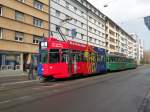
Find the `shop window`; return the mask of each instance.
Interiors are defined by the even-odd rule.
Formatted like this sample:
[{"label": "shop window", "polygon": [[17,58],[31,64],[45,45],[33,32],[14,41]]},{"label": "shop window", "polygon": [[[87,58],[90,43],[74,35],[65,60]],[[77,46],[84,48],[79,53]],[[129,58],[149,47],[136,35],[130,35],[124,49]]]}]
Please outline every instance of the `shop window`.
[{"label": "shop window", "polygon": [[15,14],[15,19],[19,21],[24,21],[24,14],[22,12],[16,11]]},{"label": "shop window", "polygon": [[23,42],[24,34],[25,33],[20,32],[16,32],[15,40],[18,41]]}]

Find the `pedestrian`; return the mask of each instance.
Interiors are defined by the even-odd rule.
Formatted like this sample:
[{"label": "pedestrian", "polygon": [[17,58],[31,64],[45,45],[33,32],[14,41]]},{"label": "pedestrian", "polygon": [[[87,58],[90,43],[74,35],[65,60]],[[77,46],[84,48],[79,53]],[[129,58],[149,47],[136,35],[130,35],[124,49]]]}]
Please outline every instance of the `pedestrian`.
[{"label": "pedestrian", "polygon": [[42,65],[40,63],[37,67],[37,71],[38,77],[39,80],[43,80],[42,73],[41,68],[42,70]]},{"label": "pedestrian", "polygon": [[30,80],[34,80],[34,66],[32,61],[31,60],[29,66],[28,79]]}]

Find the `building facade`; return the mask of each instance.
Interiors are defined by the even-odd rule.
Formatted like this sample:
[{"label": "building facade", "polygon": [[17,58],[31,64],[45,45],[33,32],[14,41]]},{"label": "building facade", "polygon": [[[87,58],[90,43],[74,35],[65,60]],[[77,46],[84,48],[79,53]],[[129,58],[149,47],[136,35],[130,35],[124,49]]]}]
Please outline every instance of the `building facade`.
[{"label": "building facade", "polygon": [[[65,36],[65,37],[67,40],[71,40],[82,43],[87,44],[87,43],[91,45],[103,48],[105,48],[106,44],[105,35],[105,16],[97,9],[86,0],[51,0],[51,5],[50,10],[51,14],[51,29],[52,35],[56,37],[61,40],[61,36],[58,34],[57,27],[58,26],[60,27],[61,31]],[[74,30],[76,32],[76,36],[74,36],[72,35]],[[66,20],[68,21],[65,21]]]},{"label": "building facade", "polygon": [[[134,60],[136,55],[135,52],[135,48],[137,44],[137,42],[135,38],[134,38],[119,26],[113,21],[110,18],[106,17],[106,49],[108,53],[112,53],[128,57],[129,58],[133,58]],[[141,48],[143,48],[142,46]]]},{"label": "building facade", "polygon": [[48,30],[49,32],[48,23],[48,11],[49,9],[48,0],[1,0],[0,3],[0,70],[23,70],[25,64],[31,56],[31,54],[38,53],[38,44],[43,35],[48,36]]},{"label": "building facade", "polygon": [[134,53],[134,58],[136,59],[138,64],[140,64],[144,57],[144,41],[138,37],[138,35],[134,33],[131,34],[132,38],[136,41],[134,44],[134,50],[133,55]]}]

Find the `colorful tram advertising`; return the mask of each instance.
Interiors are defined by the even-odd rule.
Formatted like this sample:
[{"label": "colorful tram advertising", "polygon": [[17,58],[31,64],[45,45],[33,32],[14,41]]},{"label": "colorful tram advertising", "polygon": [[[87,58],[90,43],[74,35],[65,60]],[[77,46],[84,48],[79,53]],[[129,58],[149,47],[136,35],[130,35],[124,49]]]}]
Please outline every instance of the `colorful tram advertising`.
[{"label": "colorful tram advertising", "polygon": [[40,43],[40,54],[39,59],[40,63],[38,66],[38,74],[39,74],[46,78],[68,78],[77,75],[82,75],[84,76],[92,74],[102,73],[106,73],[108,71],[112,71],[123,70],[127,69],[136,68],[136,61],[135,63],[134,59],[130,59],[113,55],[107,55],[106,57],[105,49],[100,48],[89,45],[79,43],[71,41],[60,41],[52,37],[50,38],[45,38],[45,40]]},{"label": "colorful tram advertising", "polygon": [[87,75],[95,73],[104,73],[107,71],[106,68],[106,64],[104,59],[105,55],[105,49],[95,47],[88,45],[75,42],[71,41],[60,41],[54,38],[47,38],[42,42],[40,44],[40,63],[38,66],[38,74],[40,74],[44,77],[46,78],[50,77],[57,78],[68,78],[75,75]]}]

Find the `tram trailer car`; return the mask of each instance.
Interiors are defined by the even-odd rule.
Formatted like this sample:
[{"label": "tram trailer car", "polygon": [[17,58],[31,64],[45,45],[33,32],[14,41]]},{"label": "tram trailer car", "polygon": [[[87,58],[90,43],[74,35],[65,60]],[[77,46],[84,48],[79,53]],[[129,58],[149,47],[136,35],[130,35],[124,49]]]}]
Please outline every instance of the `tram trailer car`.
[{"label": "tram trailer car", "polygon": [[135,69],[137,66],[137,64],[135,60],[133,59],[128,58],[124,57],[122,57],[114,55],[107,55],[106,57],[106,61],[107,71],[119,71],[129,69]]},{"label": "tram trailer car", "polygon": [[39,57],[40,63],[38,66],[38,74],[41,74],[43,77],[48,78],[50,77],[55,78],[67,78],[71,77],[75,75],[86,75],[98,73],[104,73],[108,70],[106,69],[105,54],[105,49],[100,48],[96,47],[71,41],[60,41],[55,38],[51,37],[49,38],[45,38],[45,40],[40,43],[40,55]]}]

